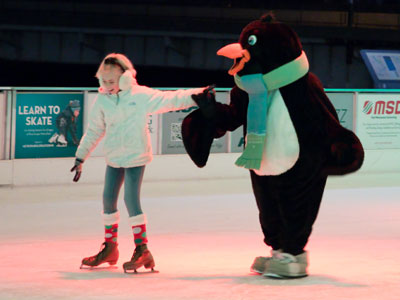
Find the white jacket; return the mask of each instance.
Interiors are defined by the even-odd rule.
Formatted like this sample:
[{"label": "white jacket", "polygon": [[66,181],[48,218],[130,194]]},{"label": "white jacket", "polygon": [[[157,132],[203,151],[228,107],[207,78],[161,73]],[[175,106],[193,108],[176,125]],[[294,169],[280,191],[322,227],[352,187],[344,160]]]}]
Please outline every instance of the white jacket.
[{"label": "white jacket", "polygon": [[135,81],[128,90],[121,91],[117,94],[106,94],[102,88],[99,89],[99,93],[89,115],[89,120],[87,130],[81,140],[78,148],[76,152],[76,157],[85,160],[103,137],[105,135],[104,152],[107,164],[114,168],[122,167],[126,168],[145,165],[152,160],[152,152],[150,136],[148,128],[148,115],[161,113],[188,108],[197,104],[191,98],[192,94],[201,93],[205,88],[170,91],[162,91],[139,85]]}]

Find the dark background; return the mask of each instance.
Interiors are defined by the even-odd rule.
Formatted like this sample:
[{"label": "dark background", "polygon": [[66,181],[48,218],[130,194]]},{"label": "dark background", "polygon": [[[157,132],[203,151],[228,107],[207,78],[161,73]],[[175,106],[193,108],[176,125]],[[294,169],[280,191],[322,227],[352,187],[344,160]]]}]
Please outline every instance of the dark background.
[{"label": "dark background", "polygon": [[[132,60],[138,72],[137,77],[139,83],[154,87],[179,87],[202,86],[215,82],[220,88],[233,86],[233,78],[227,74],[230,63],[215,55],[215,50],[225,44],[236,41],[243,26],[264,12],[273,11],[298,32],[309,57],[315,56],[311,63],[311,70],[321,77],[325,87],[345,87],[343,82],[348,82],[349,87],[373,87],[369,75],[359,56],[359,49],[400,49],[400,1],[389,0],[281,1],[156,1],[100,0],[30,1],[0,0],[0,86],[96,87],[98,83],[94,76],[101,59],[111,51],[126,53]],[[161,60],[156,62],[157,54],[151,54],[146,50],[134,51],[125,47],[104,46],[104,40],[121,32],[128,31],[127,36],[138,34],[138,39],[158,46],[156,39],[165,38],[165,49],[160,51]],[[66,37],[72,30],[78,38],[80,29],[84,36],[79,43],[81,48],[74,57],[66,57],[65,52],[69,50]],[[194,63],[196,50],[195,39],[200,40],[199,45],[204,48],[198,58],[206,63]],[[326,13],[327,22],[318,18],[318,12]],[[48,37],[52,34],[58,44],[56,48]],[[360,80],[352,82],[356,76],[360,76]],[[324,70],[321,64],[329,63]],[[340,81],[336,76],[345,77]],[[178,55],[184,52],[183,59]],[[215,13],[217,17],[209,17]],[[309,18],[310,12],[315,13]],[[172,46],[169,44],[172,36]]]}]

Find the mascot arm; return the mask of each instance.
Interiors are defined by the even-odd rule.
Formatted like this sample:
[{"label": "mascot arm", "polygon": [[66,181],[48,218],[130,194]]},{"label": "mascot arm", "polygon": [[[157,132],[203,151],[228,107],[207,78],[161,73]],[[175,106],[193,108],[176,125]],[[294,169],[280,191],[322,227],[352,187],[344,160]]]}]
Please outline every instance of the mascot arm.
[{"label": "mascot arm", "polygon": [[228,104],[217,103],[216,131],[217,135],[222,135],[226,133],[226,131],[233,131],[242,125],[246,124],[247,116],[248,98],[248,94],[235,86],[230,93],[230,103]]},{"label": "mascot arm", "polygon": [[231,101],[229,105],[216,102],[213,93],[211,98],[209,95],[202,94],[198,97],[194,97],[194,100],[198,105],[200,109],[194,111],[184,118],[182,125],[182,137],[184,146],[188,154],[194,163],[200,168],[206,165],[214,138],[222,137],[228,131],[233,131],[246,121],[248,98],[247,94],[236,87],[231,90]]}]

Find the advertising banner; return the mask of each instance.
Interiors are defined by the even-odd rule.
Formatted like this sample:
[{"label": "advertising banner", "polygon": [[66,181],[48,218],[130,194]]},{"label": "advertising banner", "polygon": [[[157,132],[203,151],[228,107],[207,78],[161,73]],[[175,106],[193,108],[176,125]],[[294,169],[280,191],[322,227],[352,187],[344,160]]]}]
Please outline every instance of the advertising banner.
[{"label": "advertising banner", "polygon": [[400,93],[387,93],[383,94],[365,93],[359,93],[357,100],[357,105],[356,132],[362,143],[365,149],[400,149]]},{"label": "advertising banner", "polygon": [[353,120],[354,104],[354,93],[342,93],[328,92],[327,95],[330,100],[335,108],[341,125],[346,128],[352,131],[354,130]]},{"label": "advertising banner", "polygon": [[244,139],[243,126],[241,126],[234,131],[230,133],[230,141],[231,147],[230,152],[235,153],[239,153],[243,152],[244,148]]},{"label": "advertising banner", "polygon": [[[186,153],[182,140],[181,131],[181,125],[184,118],[191,112],[197,109],[197,107],[194,107],[186,109],[162,114],[160,117],[161,121],[161,154],[182,154]],[[227,152],[227,135],[226,135],[218,139],[215,139],[211,147],[211,153],[223,153]],[[223,103],[228,103],[229,92],[223,92],[216,92],[216,101]]]},{"label": "advertising banner", "polygon": [[15,158],[38,158],[61,157],[74,157],[77,147],[82,135],[82,118],[81,113],[83,109],[83,93],[17,93],[16,98],[15,140]]},{"label": "advertising banner", "polygon": [[[83,126],[83,134],[86,132],[88,124],[88,118],[92,107],[98,94],[97,92],[91,92],[87,94],[87,99],[85,104],[85,108],[82,112]],[[93,150],[90,156],[93,157],[104,156],[103,151],[104,139],[102,139]]]},{"label": "advertising banner", "polygon": [[5,153],[4,154],[5,144],[5,139],[6,123],[7,103],[6,99],[5,94],[4,92],[0,92],[0,160],[4,159]]},{"label": "advertising banner", "polygon": [[158,114],[154,115],[149,115],[148,118],[148,129],[150,134],[152,146],[152,151],[154,155],[160,154],[159,153],[159,121],[160,115]]}]

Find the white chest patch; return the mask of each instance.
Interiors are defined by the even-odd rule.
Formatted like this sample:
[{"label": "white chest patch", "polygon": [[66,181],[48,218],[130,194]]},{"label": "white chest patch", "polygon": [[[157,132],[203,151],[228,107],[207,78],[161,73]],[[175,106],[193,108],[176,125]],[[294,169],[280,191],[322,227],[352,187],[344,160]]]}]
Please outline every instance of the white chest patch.
[{"label": "white chest patch", "polygon": [[286,106],[279,90],[274,90],[267,117],[267,121],[266,142],[265,142],[261,166],[259,170],[254,170],[257,175],[278,175],[285,172],[294,166],[299,157],[299,142],[293,124]]}]

